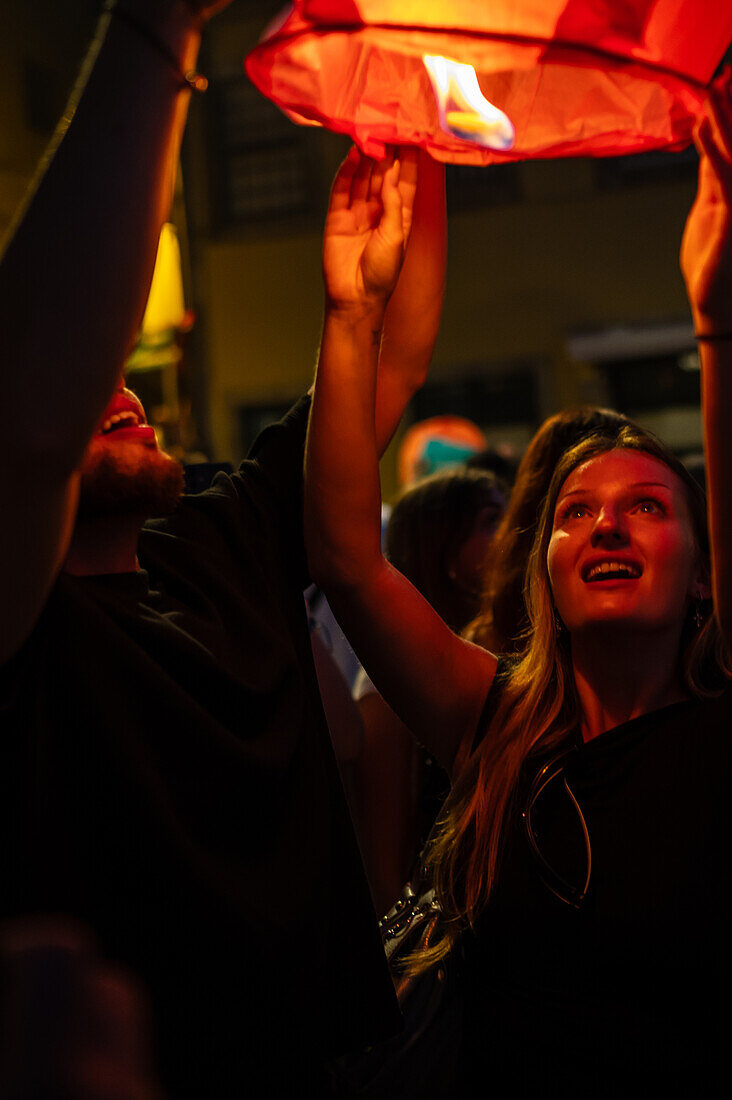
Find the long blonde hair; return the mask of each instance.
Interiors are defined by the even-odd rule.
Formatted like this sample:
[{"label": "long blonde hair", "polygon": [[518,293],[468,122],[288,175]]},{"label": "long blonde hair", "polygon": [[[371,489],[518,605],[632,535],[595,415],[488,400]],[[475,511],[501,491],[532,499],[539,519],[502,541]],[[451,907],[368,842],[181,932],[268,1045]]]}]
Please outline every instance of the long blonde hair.
[{"label": "long blonde hair", "polygon": [[[573,673],[569,640],[566,630],[558,632],[547,568],[547,553],[556,501],[562,485],[574,467],[615,447],[643,451],[665,463],[684,484],[697,549],[704,562],[710,561],[704,493],[688,472],[656,437],[631,424],[622,424],[615,431],[592,434],[568,450],[557,465],[543,508],[527,567],[524,596],[531,627],[523,650],[508,660],[499,677],[499,703],[483,737],[455,782],[428,849],[425,867],[444,913],[443,932],[428,949],[406,960],[408,970],[422,971],[447,954],[464,928],[473,926],[488,902],[495,883],[505,827],[511,811],[519,779],[528,757],[560,746],[580,724],[580,709]],[[701,629],[695,627],[691,606],[682,630],[679,667],[684,686],[690,696],[707,697],[720,693],[732,672],[710,600]]]}]

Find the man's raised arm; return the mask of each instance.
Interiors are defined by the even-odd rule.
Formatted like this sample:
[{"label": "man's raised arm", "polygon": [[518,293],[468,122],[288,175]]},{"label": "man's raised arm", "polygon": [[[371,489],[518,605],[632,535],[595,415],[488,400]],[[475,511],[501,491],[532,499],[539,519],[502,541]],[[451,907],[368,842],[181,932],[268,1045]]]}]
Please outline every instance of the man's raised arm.
[{"label": "man's raised arm", "polygon": [[177,154],[191,91],[188,75],[194,70],[203,22],[213,10],[225,5],[219,0],[122,0],[104,14],[71,101],[11,232],[0,263],[0,300],[4,312],[0,350],[4,424],[0,439],[0,460],[10,483],[4,502],[2,549],[0,553],[0,660],[12,655],[32,628],[65,555],[74,520],[78,487],[77,466],[111,395],[141,319],[152,274],[160,228],[170,206]]}]

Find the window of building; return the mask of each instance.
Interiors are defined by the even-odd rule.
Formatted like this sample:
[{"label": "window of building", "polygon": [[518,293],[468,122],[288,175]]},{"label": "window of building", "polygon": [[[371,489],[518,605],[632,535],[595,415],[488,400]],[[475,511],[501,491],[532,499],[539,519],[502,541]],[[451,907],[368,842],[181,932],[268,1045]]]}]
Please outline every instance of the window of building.
[{"label": "window of building", "polygon": [[700,405],[700,376],[698,370],[689,369],[689,357],[685,354],[669,354],[643,358],[609,361],[603,364],[611,400],[614,406],[633,416],[661,407],[684,405]]},{"label": "window of building", "polygon": [[435,416],[452,415],[464,417],[476,423],[485,433],[490,447],[506,443],[520,453],[531,438],[541,417],[538,379],[539,365],[532,361],[488,368],[485,364],[476,364],[473,369],[460,368],[460,373],[446,379],[429,382],[412,398],[407,413],[407,421],[411,423]]},{"label": "window of building", "polygon": [[214,222],[220,228],[269,220],[309,218],[317,211],[317,163],[312,154],[312,132],[296,126],[272,103],[262,96],[243,74],[217,81],[211,89],[211,147],[215,178],[214,197]]},{"label": "window of building", "polygon": [[702,425],[700,405],[700,378],[698,357],[695,351],[683,350],[676,353],[606,362],[602,364],[610,404],[658,435],[668,446],[683,458],[690,453],[700,452],[702,448]]}]

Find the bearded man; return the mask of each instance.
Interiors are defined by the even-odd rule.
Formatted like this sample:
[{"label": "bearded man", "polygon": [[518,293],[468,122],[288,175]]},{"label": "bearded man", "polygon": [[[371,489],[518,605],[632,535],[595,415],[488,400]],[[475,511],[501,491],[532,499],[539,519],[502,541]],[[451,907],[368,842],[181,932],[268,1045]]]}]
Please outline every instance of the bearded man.
[{"label": "bearded man", "polygon": [[[142,312],[165,214],[203,21],[219,4],[211,0],[122,0],[106,15],[81,88],[0,262],[0,299],[7,310],[3,337],[5,529],[0,566],[0,703],[5,717],[1,759],[3,832],[0,916],[66,913],[94,929],[104,955],[139,975],[151,996],[159,1071],[168,1096],[327,1096],[326,1056],[374,1041],[399,1026],[396,1008],[319,698],[301,590],[308,582],[301,519],[302,460],[309,398],[304,398],[283,421],[265,430],[238,472],[218,475],[210,491],[181,499],[181,468],[160,450],[140,403],[119,375]],[[410,248],[385,326],[380,365],[377,429],[385,446],[407,400],[423,377],[437,330],[444,266],[444,209],[441,174],[433,166],[420,184]],[[392,228],[406,242],[416,181],[416,160],[403,176]],[[354,179],[354,192],[375,193],[375,223],[380,220],[377,170]]]}]

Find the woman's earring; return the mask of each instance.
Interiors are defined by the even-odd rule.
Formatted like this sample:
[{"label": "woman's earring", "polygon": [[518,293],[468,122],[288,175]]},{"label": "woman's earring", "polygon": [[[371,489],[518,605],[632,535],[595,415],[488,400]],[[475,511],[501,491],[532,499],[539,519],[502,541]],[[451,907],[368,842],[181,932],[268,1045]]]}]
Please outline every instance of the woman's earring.
[{"label": "woman's earring", "polygon": [[704,621],[704,617],[702,611],[702,603],[701,599],[697,599],[695,603],[693,618],[696,629],[700,630]]},{"label": "woman's earring", "polygon": [[555,631],[555,635],[558,639],[561,636],[564,628],[564,625],[557,611],[555,611],[554,616]]}]

